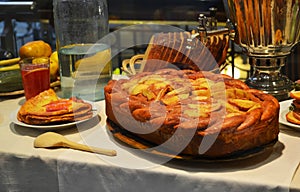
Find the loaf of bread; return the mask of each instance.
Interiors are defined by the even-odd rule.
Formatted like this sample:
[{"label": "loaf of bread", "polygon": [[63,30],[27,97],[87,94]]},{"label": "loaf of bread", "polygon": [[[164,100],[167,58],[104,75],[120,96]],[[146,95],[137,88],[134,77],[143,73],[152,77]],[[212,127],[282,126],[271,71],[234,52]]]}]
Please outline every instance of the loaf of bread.
[{"label": "loaf of bread", "polygon": [[189,69],[197,71],[201,70],[210,71],[217,69],[221,65],[225,63],[228,46],[229,44],[229,37],[223,34],[215,35],[208,36],[206,42],[201,42],[197,37],[192,34],[188,32],[170,32],[168,33],[157,33],[153,35],[146,50],[145,55],[145,64],[142,71],[154,71],[157,69],[173,67],[181,69]]}]

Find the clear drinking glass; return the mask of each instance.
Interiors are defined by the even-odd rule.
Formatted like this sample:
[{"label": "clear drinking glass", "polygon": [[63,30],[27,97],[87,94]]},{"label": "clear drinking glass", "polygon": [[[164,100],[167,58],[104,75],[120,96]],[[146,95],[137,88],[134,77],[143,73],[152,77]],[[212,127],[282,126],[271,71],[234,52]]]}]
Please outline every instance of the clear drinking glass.
[{"label": "clear drinking glass", "polygon": [[43,57],[35,58],[31,57],[33,58],[26,58],[22,59],[19,63],[21,71],[23,87],[24,87],[24,92],[26,100],[27,100],[50,88],[50,72],[49,70],[50,62],[48,57]]}]

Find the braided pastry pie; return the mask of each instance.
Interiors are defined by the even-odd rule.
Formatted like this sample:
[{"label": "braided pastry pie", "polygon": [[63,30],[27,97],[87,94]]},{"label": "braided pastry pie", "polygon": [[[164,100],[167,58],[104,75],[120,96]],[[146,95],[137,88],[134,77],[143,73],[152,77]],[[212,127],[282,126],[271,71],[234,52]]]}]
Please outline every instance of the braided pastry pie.
[{"label": "braided pastry pie", "polygon": [[112,122],[122,129],[144,140],[152,143],[156,146],[160,146],[164,149],[179,154],[208,157],[210,158],[223,157],[265,145],[277,139],[279,131],[279,103],[273,96],[266,94],[261,91],[249,88],[246,84],[239,80],[234,79],[228,76],[209,72],[198,72],[191,70],[162,69],[154,72],[143,72],[129,78],[120,80],[111,80],[105,88],[106,113],[108,120]]}]

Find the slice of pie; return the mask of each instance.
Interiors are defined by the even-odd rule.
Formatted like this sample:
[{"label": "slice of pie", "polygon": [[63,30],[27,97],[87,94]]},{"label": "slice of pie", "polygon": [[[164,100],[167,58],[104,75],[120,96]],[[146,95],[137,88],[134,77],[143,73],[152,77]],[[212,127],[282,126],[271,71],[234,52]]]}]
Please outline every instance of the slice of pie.
[{"label": "slice of pie", "polygon": [[53,90],[49,89],[32,98],[28,100],[23,104],[18,112],[17,117],[19,121],[29,124],[33,124],[37,125],[59,123],[70,122],[82,120],[90,118],[93,115],[92,110],[92,105],[80,99],[74,97],[67,99],[63,99],[59,98]]}]

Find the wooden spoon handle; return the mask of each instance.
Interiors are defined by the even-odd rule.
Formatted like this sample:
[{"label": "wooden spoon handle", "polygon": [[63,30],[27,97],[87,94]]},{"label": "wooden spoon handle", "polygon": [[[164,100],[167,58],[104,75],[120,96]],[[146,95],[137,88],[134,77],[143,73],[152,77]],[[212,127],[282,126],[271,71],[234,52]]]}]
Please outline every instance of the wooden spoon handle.
[{"label": "wooden spoon handle", "polygon": [[86,145],[73,142],[68,142],[68,144],[69,148],[85,151],[90,152],[94,152],[94,153],[106,155],[111,156],[116,156],[116,154],[117,154],[115,150],[105,149],[96,147],[88,146]]}]

